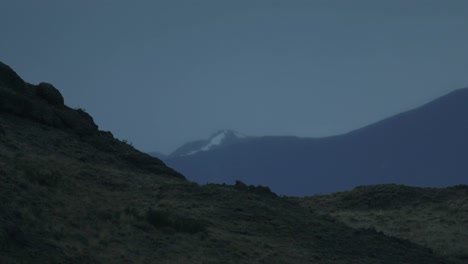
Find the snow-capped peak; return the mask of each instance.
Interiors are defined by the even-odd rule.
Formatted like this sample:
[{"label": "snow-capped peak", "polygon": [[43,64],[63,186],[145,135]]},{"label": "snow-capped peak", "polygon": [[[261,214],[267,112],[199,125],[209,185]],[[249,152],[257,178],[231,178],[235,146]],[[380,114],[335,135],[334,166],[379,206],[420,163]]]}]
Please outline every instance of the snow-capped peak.
[{"label": "snow-capped peak", "polygon": [[247,138],[247,136],[243,134],[236,131],[230,130],[220,130],[211,136],[203,146],[195,150],[191,150],[184,155],[192,155],[202,151],[207,151],[220,146],[224,144],[242,139]]},{"label": "snow-capped peak", "polygon": [[210,139],[209,143],[204,146],[199,150],[204,151],[206,151],[210,149],[215,146],[219,146],[222,142],[223,140],[226,136],[227,132],[225,131],[224,131],[220,133],[211,138]]}]

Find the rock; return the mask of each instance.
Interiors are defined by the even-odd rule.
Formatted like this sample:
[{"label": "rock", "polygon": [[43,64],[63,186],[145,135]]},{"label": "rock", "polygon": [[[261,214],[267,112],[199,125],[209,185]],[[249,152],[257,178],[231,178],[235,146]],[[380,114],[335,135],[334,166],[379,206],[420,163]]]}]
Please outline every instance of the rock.
[{"label": "rock", "polygon": [[[91,116],[81,109],[75,110],[65,106],[63,97],[59,91],[52,84],[43,82],[38,85],[33,85],[25,82],[8,66],[0,62],[0,112],[5,112],[40,122],[40,123],[52,126],[61,129],[70,129],[77,134],[81,136],[90,136],[98,133],[98,127]],[[109,138],[113,139],[113,135],[109,133],[104,135]]]},{"label": "rock", "polygon": [[63,123],[66,127],[71,129],[80,135],[90,135],[98,133],[98,126],[94,122],[92,117],[87,113],[81,110],[64,109],[64,110],[56,112]]},{"label": "rock", "polygon": [[113,139],[115,139],[113,135],[110,131],[98,131],[98,135],[104,138]]},{"label": "rock", "polygon": [[52,105],[56,105],[60,106],[64,105],[64,99],[60,92],[51,84],[43,82],[41,82],[37,87],[37,94],[42,98]]}]

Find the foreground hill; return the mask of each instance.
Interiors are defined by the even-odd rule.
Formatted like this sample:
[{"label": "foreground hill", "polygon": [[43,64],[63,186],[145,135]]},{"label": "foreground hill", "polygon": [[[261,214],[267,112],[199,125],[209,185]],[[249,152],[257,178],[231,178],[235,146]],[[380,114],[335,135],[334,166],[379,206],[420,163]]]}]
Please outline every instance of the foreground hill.
[{"label": "foreground hill", "polygon": [[432,188],[420,188],[397,185],[378,185],[374,186],[364,186],[356,188],[351,191],[293,199],[308,208],[320,213],[332,216],[352,227],[359,228],[373,228],[389,235],[409,240],[432,249],[438,254],[450,257],[462,263],[468,263],[468,185],[462,185],[442,189]]},{"label": "foreground hill", "polygon": [[273,137],[260,137],[221,148],[190,155],[166,159],[167,164],[181,172],[191,180],[198,182],[232,183],[237,179],[250,184],[260,184],[270,186],[276,193],[291,195],[308,195],[346,190],[359,185],[394,183],[427,187],[443,187],[459,184],[468,184],[468,123],[466,119],[468,112],[468,88],[458,90],[411,111],[403,113],[374,124],[343,135],[323,138]]},{"label": "foreground hill", "polygon": [[5,64],[0,65],[0,263],[425,263],[449,263],[425,248],[400,239],[386,236],[373,230],[353,229],[330,218],[314,213],[298,204],[279,197],[262,187],[248,187],[240,183],[234,186],[211,185],[199,186],[186,180],[159,160],[137,151],[130,146],[113,138],[112,134],[98,130],[91,117],[84,112],[66,107],[59,92],[51,84],[32,85],[25,83]]}]

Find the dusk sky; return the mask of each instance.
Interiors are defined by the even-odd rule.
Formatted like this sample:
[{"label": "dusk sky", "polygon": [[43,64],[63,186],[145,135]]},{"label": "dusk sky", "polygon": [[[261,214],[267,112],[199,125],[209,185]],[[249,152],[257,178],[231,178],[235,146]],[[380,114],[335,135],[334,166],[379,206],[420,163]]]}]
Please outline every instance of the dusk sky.
[{"label": "dusk sky", "polygon": [[231,128],[250,136],[273,135],[294,135],[306,137],[320,137],[344,133],[420,105],[459,88],[468,87],[468,0],[390,0],[386,1],[332,0],[230,0],[166,0],[128,1],[106,0],[55,1],[49,0],[11,0],[0,3],[0,22],[1,26],[0,61],[9,65],[27,81],[36,84],[42,81],[53,83],[61,92],[68,107],[83,108],[92,115],[101,130],[110,130],[117,138],[130,140],[137,149],[168,153],[187,141],[205,138],[219,129]]}]

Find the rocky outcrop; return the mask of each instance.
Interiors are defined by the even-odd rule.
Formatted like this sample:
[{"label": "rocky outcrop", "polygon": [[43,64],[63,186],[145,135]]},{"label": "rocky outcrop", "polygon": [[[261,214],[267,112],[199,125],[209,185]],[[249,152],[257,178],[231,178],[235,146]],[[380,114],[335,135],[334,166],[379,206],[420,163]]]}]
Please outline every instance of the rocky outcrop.
[{"label": "rocky outcrop", "polygon": [[60,106],[64,105],[64,99],[60,92],[51,84],[42,82],[37,86],[37,94],[42,98],[52,105],[60,105]]},{"label": "rocky outcrop", "polygon": [[94,122],[93,118],[87,113],[81,110],[74,110],[70,111],[56,111],[59,117],[64,126],[72,130],[81,135],[89,135],[96,134],[98,130],[98,126]]},{"label": "rocky outcrop", "polygon": [[94,122],[90,115],[81,110],[74,110],[64,105],[64,99],[59,90],[49,83],[42,82],[38,85],[34,85],[27,83],[14,71],[8,66],[0,62],[0,111],[6,112],[37,121],[50,126],[63,129],[70,129],[74,132],[80,135],[92,135],[98,133],[98,127]]},{"label": "rocky outcrop", "polygon": [[[112,133],[100,131],[91,116],[82,109],[74,109],[70,108],[64,104],[64,99],[59,90],[49,83],[42,82],[38,85],[33,85],[26,82],[14,71],[8,66],[0,62],[0,114],[5,113],[11,114],[32,120],[50,126],[77,134],[83,141],[103,151],[115,154],[124,161],[142,170],[184,179],[182,175],[168,167],[161,161],[146,154],[140,152],[129,145],[114,138]],[[0,135],[2,135],[2,130],[0,126]]]}]

